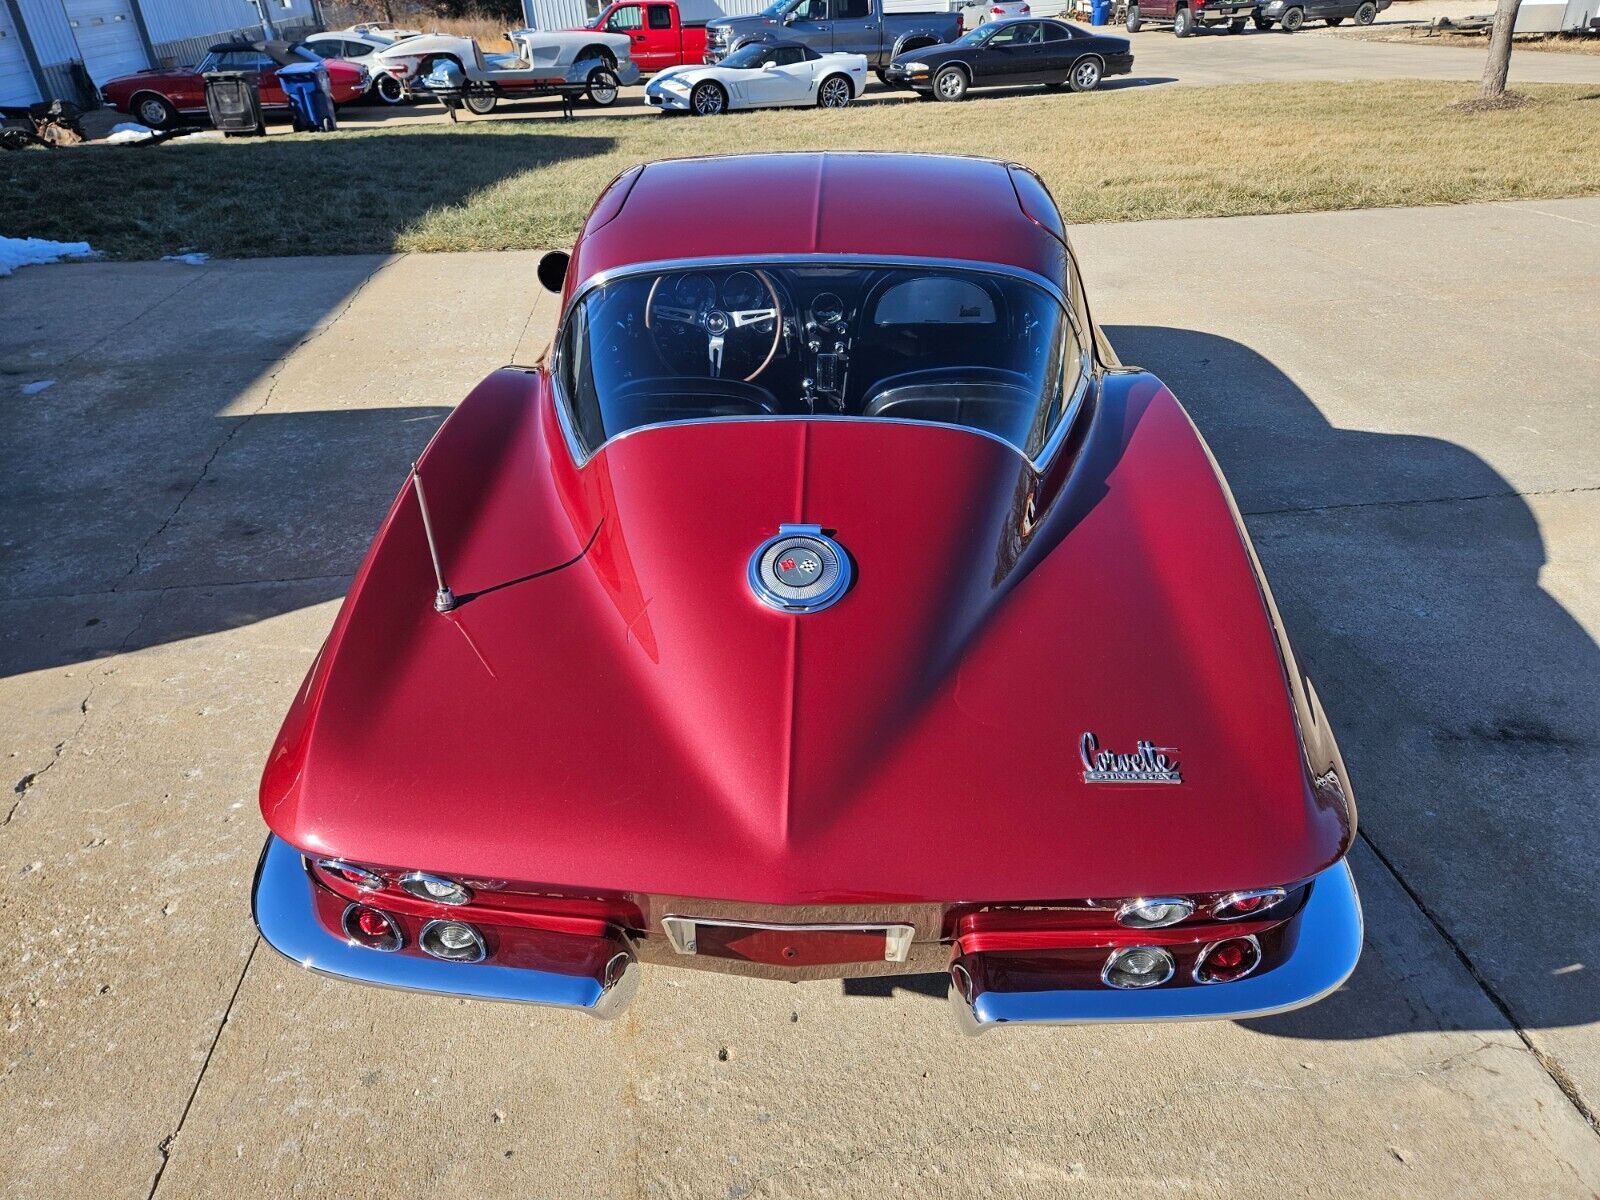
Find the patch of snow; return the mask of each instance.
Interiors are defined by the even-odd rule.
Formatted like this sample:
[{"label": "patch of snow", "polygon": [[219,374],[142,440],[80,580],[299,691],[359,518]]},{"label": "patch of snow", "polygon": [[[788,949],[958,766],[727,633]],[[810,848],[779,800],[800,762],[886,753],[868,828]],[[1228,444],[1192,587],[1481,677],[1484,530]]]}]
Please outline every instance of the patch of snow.
[{"label": "patch of snow", "polygon": [[31,396],[39,393],[54,385],[56,381],[52,379],[41,380],[21,385],[21,391],[24,396]]},{"label": "patch of snow", "polygon": [[138,123],[124,122],[116,125],[108,136],[104,139],[107,144],[137,144],[148,140],[153,137],[155,131],[148,127]]},{"label": "patch of snow", "polygon": [[95,253],[87,242],[66,243],[34,238],[9,238],[0,236],[0,277],[10,275],[17,267],[56,262],[64,258],[91,257]]},{"label": "patch of snow", "polygon": [[161,262],[178,262],[190,265],[203,265],[209,260],[209,254],[197,252],[163,256]]}]

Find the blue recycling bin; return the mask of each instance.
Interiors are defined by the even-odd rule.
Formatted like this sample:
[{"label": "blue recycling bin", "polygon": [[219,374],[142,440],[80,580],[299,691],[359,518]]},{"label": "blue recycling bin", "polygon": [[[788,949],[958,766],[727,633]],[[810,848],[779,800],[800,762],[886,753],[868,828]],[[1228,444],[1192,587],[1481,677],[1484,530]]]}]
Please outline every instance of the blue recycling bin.
[{"label": "blue recycling bin", "polygon": [[323,63],[306,61],[278,68],[277,77],[287,97],[296,131],[331,131],[336,129],[336,120],[327,70]]},{"label": "blue recycling bin", "polygon": [[1091,26],[1103,26],[1109,23],[1112,5],[1110,0],[1091,0]]}]

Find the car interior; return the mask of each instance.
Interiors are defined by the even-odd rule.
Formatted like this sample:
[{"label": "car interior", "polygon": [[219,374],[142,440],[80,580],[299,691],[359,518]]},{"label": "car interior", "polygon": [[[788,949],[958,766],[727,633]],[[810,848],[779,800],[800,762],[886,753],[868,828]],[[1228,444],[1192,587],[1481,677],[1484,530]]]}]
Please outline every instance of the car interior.
[{"label": "car interior", "polygon": [[982,270],[818,265],[742,266],[632,275],[593,289],[572,309],[560,343],[558,373],[574,424],[588,454],[627,429],[678,421],[782,416],[855,417],[963,426],[999,437],[1030,456],[1038,452],[1075,385],[1080,365],[1076,336],[1053,296],[1023,280]]}]

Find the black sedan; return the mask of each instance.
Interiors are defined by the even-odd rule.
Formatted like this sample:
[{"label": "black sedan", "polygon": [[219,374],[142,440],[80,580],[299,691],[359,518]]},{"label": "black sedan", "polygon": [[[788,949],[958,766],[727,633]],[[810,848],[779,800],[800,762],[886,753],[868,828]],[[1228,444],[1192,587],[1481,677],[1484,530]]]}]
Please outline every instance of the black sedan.
[{"label": "black sedan", "polygon": [[1082,92],[1095,90],[1104,76],[1131,73],[1133,58],[1129,42],[1125,38],[1105,36],[1054,19],[1011,19],[986,23],[954,42],[917,49],[897,56],[886,70],[884,79],[892,86],[909,86],[924,96],[943,101],[960,101],[972,87],[1005,87],[1036,84]]}]

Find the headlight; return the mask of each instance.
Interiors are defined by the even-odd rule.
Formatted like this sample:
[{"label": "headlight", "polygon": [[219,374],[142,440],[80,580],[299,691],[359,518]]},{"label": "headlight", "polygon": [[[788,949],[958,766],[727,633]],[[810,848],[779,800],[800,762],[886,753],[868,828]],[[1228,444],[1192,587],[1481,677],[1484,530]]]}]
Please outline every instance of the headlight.
[{"label": "headlight", "polygon": [[904,65],[906,72],[910,74],[924,74],[928,72],[930,68],[927,64],[918,62]]}]

